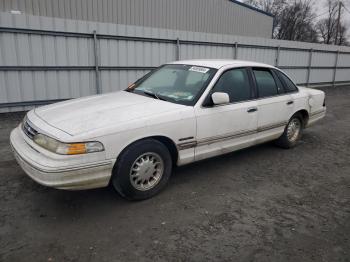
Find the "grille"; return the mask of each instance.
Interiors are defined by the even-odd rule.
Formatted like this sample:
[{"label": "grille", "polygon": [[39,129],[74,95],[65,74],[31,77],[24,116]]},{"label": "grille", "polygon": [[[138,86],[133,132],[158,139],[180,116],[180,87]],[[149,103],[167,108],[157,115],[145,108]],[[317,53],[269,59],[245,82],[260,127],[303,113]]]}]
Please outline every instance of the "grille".
[{"label": "grille", "polygon": [[23,122],[22,127],[25,134],[31,139],[35,138],[34,137],[38,132],[29,124],[27,120]]}]

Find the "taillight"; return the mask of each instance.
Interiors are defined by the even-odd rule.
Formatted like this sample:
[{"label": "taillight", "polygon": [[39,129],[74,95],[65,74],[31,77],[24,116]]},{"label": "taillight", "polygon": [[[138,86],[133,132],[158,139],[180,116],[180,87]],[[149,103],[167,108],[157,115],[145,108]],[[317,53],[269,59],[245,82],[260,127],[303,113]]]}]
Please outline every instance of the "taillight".
[{"label": "taillight", "polygon": [[326,105],[326,98],[324,98],[323,105],[324,108]]}]

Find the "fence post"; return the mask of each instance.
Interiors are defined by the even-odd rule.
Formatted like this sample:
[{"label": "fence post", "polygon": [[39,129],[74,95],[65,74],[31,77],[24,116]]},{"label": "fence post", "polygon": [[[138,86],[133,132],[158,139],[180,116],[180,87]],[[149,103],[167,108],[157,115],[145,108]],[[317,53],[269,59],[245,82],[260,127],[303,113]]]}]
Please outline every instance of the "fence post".
[{"label": "fence post", "polygon": [[334,69],[332,83],[332,87],[335,87],[336,76],[338,63],[339,51],[339,49],[336,53],[336,55]]},{"label": "fence post", "polygon": [[307,87],[309,87],[310,77],[311,70],[312,60],[313,49],[311,48],[309,51],[309,58],[307,70]]},{"label": "fence post", "polygon": [[176,59],[177,61],[180,60],[180,41],[178,37],[176,40]]},{"label": "fence post", "polygon": [[275,65],[277,68],[279,64],[280,49],[280,46],[277,46],[276,52]]},{"label": "fence post", "polygon": [[94,47],[94,55],[95,69],[96,87],[96,92],[97,94],[101,94],[101,88],[100,77],[99,62],[100,58],[99,60],[98,40],[96,30],[93,31]]},{"label": "fence post", "polygon": [[234,45],[234,59],[237,59],[238,55],[238,42],[235,42]]}]

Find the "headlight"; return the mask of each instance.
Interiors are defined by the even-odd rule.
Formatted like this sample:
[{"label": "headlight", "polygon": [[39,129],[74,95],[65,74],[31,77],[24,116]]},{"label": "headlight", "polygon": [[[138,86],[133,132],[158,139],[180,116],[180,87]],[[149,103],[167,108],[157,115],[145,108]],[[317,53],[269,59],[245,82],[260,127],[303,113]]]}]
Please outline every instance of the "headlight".
[{"label": "headlight", "polygon": [[83,154],[95,152],[99,152],[104,150],[103,144],[99,142],[94,142],[72,143],[63,143],[57,140],[42,134],[38,134],[33,137],[34,142],[44,148],[50,151],[58,154],[67,155]]}]

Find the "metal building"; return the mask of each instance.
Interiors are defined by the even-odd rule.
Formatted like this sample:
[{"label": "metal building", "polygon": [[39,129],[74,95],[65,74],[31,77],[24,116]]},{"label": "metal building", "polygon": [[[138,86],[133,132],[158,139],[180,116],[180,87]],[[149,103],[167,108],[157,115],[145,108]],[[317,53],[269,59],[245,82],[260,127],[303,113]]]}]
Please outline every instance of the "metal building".
[{"label": "metal building", "polygon": [[0,0],[0,12],[16,12],[29,15],[55,17],[62,18],[120,24],[135,25],[158,28],[165,28],[178,30],[204,32],[208,33],[238,35],[257,37],[271,38],[273,23],[273,17],[272,15],[234,0]]}]

